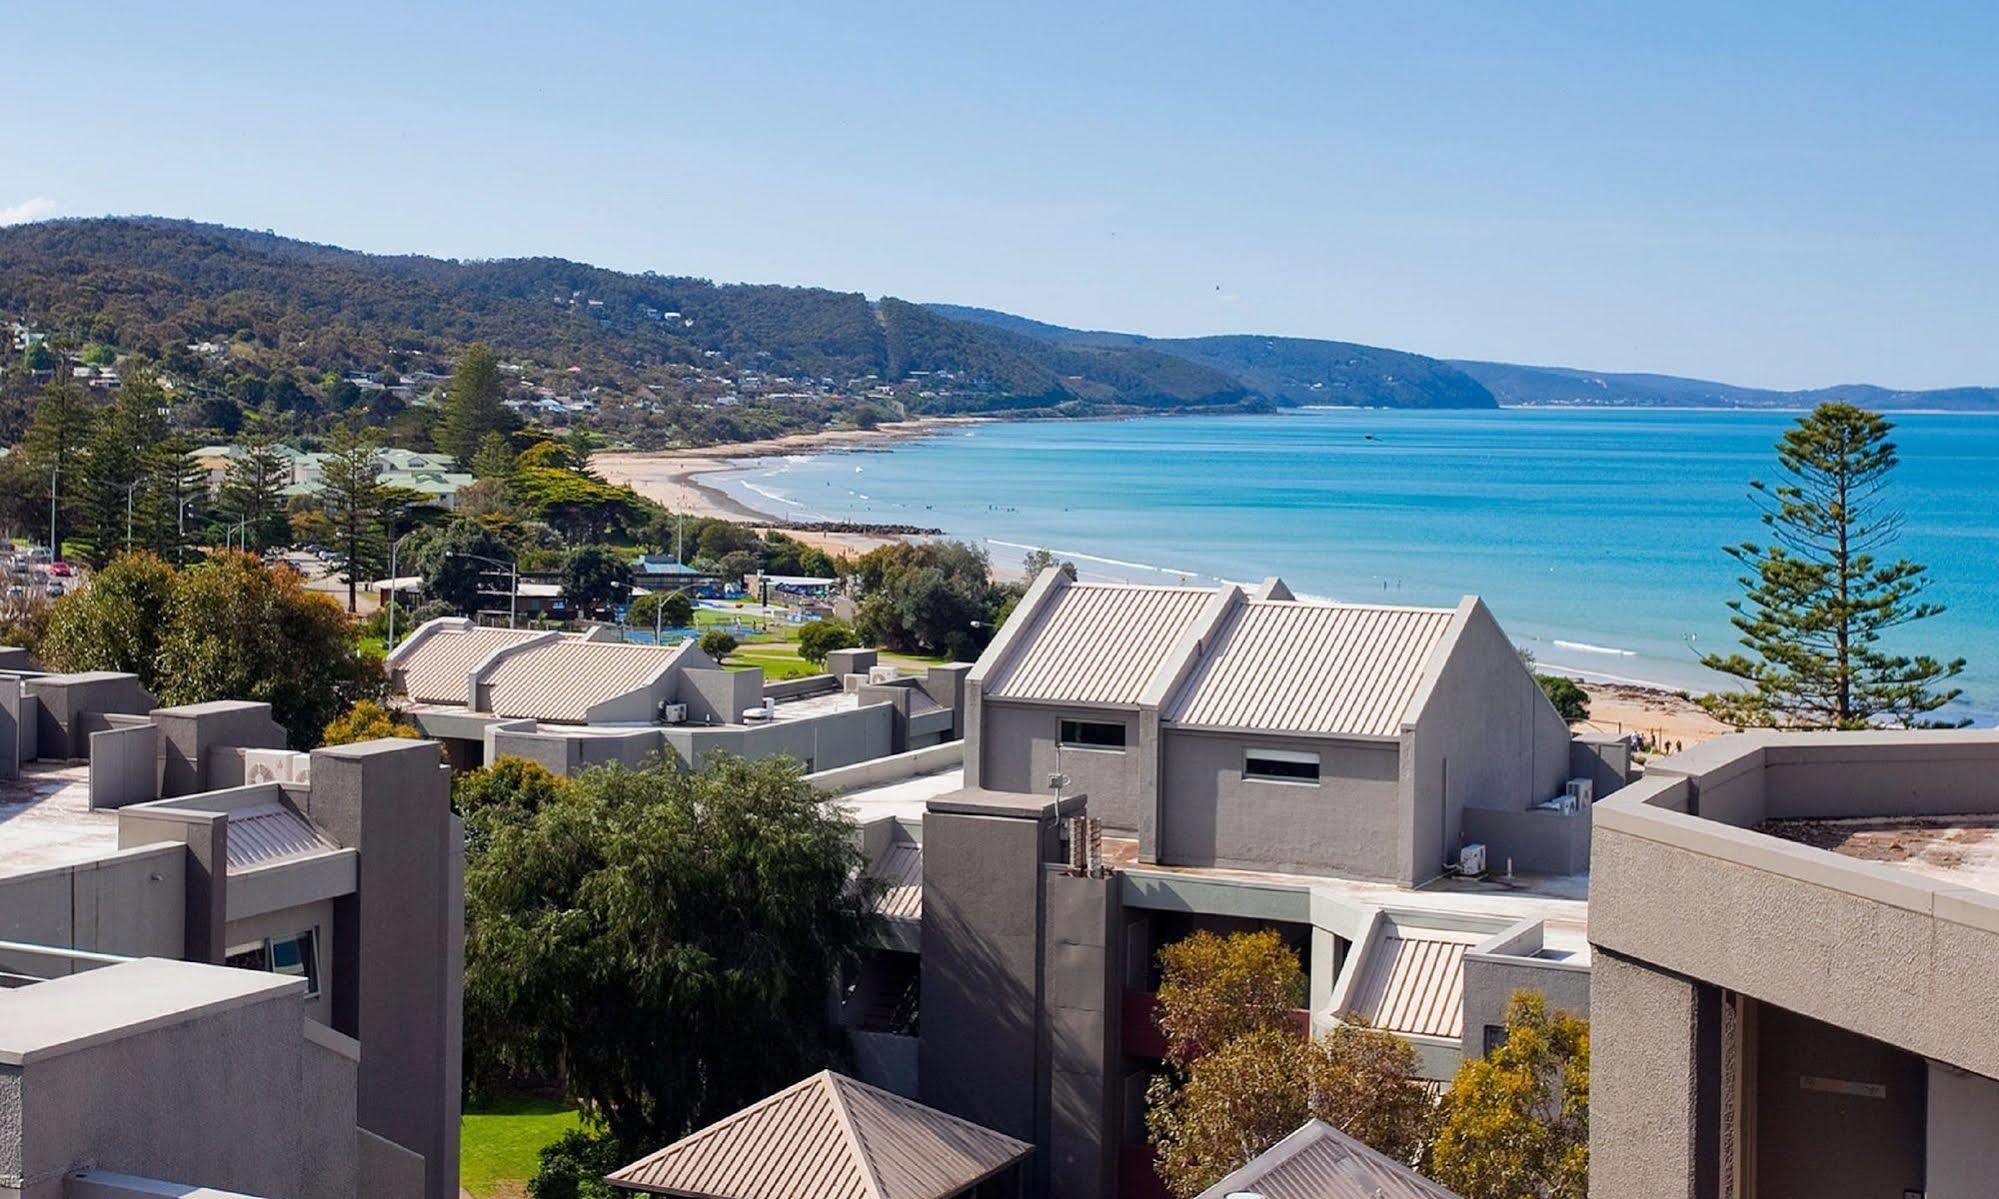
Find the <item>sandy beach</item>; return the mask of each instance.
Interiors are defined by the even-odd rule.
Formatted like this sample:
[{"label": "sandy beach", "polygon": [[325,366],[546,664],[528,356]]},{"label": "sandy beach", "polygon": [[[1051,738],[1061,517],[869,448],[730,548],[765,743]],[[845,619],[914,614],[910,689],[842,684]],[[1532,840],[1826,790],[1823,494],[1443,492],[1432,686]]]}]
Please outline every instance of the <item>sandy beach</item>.
[{"label": "sandy beach", "polygon": [[736,521],[764,530],[779,529],[792,538],[831,554],[852,557],[903,539],[904,534],[839,532],[790,528],[774,514],[752,508],[700,480],[701,476],[738,469],[756,458],[840,450],[934,435],[953,428],[984,422],[983,418],[948,417],[885,423],[872,430],[833,430],[696,449],[647,452],[598,452],[591,457],[591,465],[606,482],[625,486],[675,512],[697,517]]},{"label": "sandy beach", "polygon": [[1692,701],[1672,691],[1625,684],[1580,683],[1588,695],[1591,719],[1577,727],[1583,730],[1620,734],[1639,733],[1656,745],[1663,745],[1670,751],[1677,747],[1689,746],[1736,731],[1717,721]]}]

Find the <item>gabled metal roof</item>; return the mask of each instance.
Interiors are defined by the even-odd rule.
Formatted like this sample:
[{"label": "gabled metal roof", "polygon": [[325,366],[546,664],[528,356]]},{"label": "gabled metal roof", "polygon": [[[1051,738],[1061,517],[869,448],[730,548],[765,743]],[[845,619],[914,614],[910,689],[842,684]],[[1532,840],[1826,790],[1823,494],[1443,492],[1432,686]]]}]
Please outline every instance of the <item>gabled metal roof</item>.
[{"label": "gabled metal roof", "polygon": [[607,1176],[612,1185],[635,1190],[708,1199],[948,1199],[1030,1155],[1033,1146],[826,1070],[816,1074]]},{"label": "gabled metal roof", "polygon": [[1034,618],[1017,643],[986,679],[984,695],[1002,699],[1114,705],[1138,704],[1144,688],[1215,594],[1204,588],[1077,583],[1061,588]]},{"label": "gabled metal roof", "polygon": [[1455,612],[1442,609],[1262,600],[1241,603],[1227,616],[1212,645],[1163,712],[1166,720],[1185,725],[1273,732],[1359,736],[1390,736],[1399,732],[1409,705],[1421,686],[1430,657],[1451,627]]},{"label": "gabled metal roof", "polygon": [[467,690],[469,672],[494,651],[539,635],[535,631],[488,628],[449,629],[440,627],[431,630],[393,665],[402,673],[405,694],[414,702],[464,705],[469,702]]},{"label": "gabled metal roof", "polygon": [[1197,1199],[1220,1199],[1247,1192],[1269,1199],[1461,1199],[1456,1194],[1405,1165],[1374,1150],[1321,1120],[1314,1119],[1205,1191]]},{"label": "gabled metal roof", "polygon": [[559,722],[587,721],[591,707],[647,686],[685,652],[688,643],[664,646],[589,641],[563,637],[505,656],[483,673],[484,709],[498,716]]},{"label": "gabled metal roof", "polygon": [[1463,1032],[1463,959],[1466,952],[1486,935],[1390,925],[1366,952],[1361,974],[1346,1010],[1378,1028],[1394,1033],[1432,1036],[1458,1040]]}]

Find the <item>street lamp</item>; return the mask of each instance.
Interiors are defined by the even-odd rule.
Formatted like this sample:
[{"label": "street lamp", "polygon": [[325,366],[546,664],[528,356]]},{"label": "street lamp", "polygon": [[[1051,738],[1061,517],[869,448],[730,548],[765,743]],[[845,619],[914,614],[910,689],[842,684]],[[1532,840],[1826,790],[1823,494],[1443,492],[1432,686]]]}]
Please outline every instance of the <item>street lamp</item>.
[{"label": "street lamp", "polygon": [[51,469],[50,502],[50,549],[51,561],[61,558],[61,552],[57,540],[57,477],[60,471],[60,464],[52,464]]},{"label": "street lamp", "polygon": [[129,549],[133,539],[133,497],[136,489],[144,484],[144,480],[135,480],[127,485],[127,526],[125,542]]},{"label": "street lamp", "polygon": [[516,627],[517,618],[518,574],[515,564],[482,555],[455,551],[448,556],[467,558],[487,563],[508,570],[510,577],[510,594],[509,629]]}]

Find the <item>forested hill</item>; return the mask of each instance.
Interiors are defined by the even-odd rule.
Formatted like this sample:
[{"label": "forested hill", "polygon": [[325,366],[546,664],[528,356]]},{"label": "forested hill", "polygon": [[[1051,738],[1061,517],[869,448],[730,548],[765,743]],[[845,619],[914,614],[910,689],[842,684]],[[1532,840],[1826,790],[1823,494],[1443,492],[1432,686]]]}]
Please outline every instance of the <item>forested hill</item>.
[{"label": "forested hill", "polygon": [[753,437],[872,404],[883,417],[941,412],[1102,413],[1200,408],[1245,409],[1312,401],[1425,406],[1492,403],[1470,379],[1427,358],[1340,347],[1391,364],[1327,364],[1328,392],[1318,394],[1266,360],[1268,339],[1218,338],[1186,343],[1110,338],[1053,338],[924,306],[817,288],[715,284],[703,279],[618,272],[553,258],[464,261],[366,254],[250,231],[154,217],[54,221],[0,229],[0,314],[77,351],[95,343],[144,357],[204,389],[239,395],[244,409],[258,408],[264,385],[334,406],[332,379],[441,373],[469,341],[487,341],[543,394],[608,396],[612,431],[651,440]]},{"label": "forested hill", "polygon": [[1823,402],[1840,401],[1876,411],[1914,410],[1999,411],[1999,387],[1967,387],[1927,390],[1905,390],[1862,384],[1793,391],[1769,390],[1659,374],[1594,372],[1572,368],[1527,366],[1477,361],[1453,361],[1451,365],[1474,377],[1506,405],[1591,405],[1602,406],[1807,408]]},{"label": "forested hill", "polygon": [[981,325],[1072,352],[1144,352],[1173,358],[1227,374],[1253,392],[1290,405],[1320,404],[1420,408],[1491,408],[1498,402],[1479,381],[1449,363],[1405,352],[1336,341],[1255,335],[1225,335],[1180,339],[1159,339],[1133,334],[1065,328],[991,310],[933,303],[929,308],[954,320]]}]

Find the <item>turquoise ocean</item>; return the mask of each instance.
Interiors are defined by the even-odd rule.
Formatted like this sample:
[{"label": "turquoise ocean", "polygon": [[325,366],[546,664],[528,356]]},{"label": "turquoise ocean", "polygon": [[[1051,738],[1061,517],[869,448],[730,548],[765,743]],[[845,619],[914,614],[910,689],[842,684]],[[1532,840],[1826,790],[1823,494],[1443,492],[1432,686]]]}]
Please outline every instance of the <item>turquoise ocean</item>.
[{"label": "turquoise ocean", "polygon": [[[789,517],[930,525],[983,545],[997,565],[1014,567],[1037,546],[1074,561],[1085,578],[1139,582],[1245,582],[1277,573],[1299,593],[1345,601],[1449,605],[1468,592],[1481,595],[1513,637],[1544,663],[1592,677],[1702,690],[1719,682],[1696,663],[1698,652],[1733,644],[1725,603],[1736,594],[1737,566],[1721,548],[1761,534],[1747,481],[1773,475],[1772,446],[1795,412],[1536,408],[1441,412],[1311,409],[1261,416],[984,424],[881,447],[759,461],[705,480],[755,508]],[[1968,659],[1958,714],[1992,724],[1999,711],[1999,416],[1915,413],[1894,417],[1901,461],[1889,499],[1907,518],[1900,552],[1930,566],[1931,596],[1949,611],[1900,635],[1907,648]]]}]

